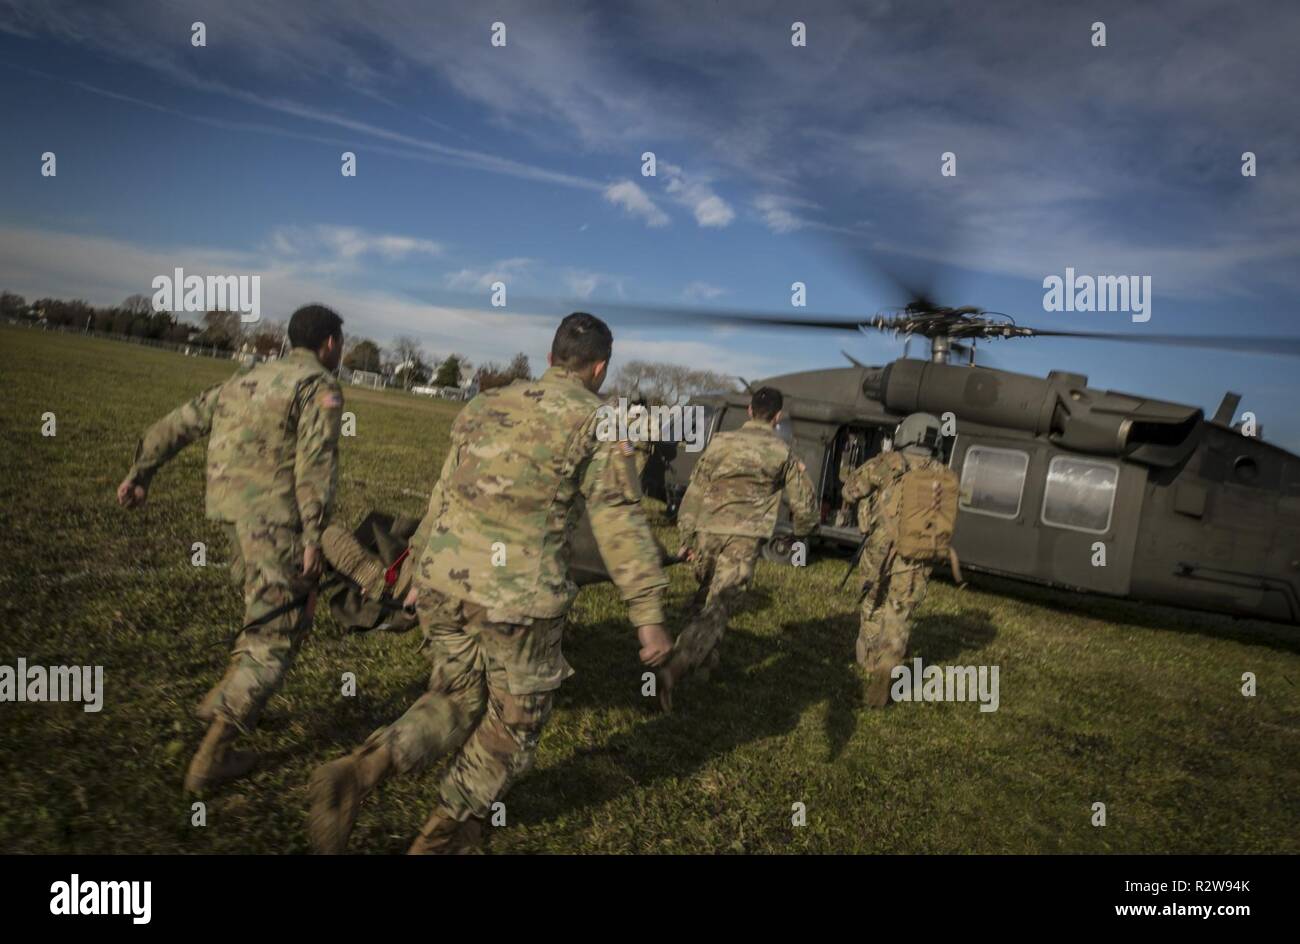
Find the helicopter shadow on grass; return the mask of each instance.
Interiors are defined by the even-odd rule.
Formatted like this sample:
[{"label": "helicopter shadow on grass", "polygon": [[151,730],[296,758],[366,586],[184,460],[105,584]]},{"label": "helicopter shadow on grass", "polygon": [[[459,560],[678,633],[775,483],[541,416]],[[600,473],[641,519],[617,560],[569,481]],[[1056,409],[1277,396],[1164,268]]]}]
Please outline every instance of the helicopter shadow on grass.
[{"label": "helicopter shadow on grass", "polygon": [[[721,645],[722,665],[708,682],[689,677],[675,694],[675,713],[657,716],[591,746],[580,747],[562,762],[531,772],[514,797],[529,821],[557,820],[616,798],[634,785],[641,788],[665,779],[688,779],[711,761],[745,745],[791,734],[809,709],[825,705],[824,729],[828,762],[835,762],[853,737],[864,708],[865,679],[853,662],[853,644],[859,627],[856,612],[783,624],[779,636],[759,635],[735,628],[728,630]],[[560,707],[603,706],[628,702],[629,679],[593,670],[595,664],[614,660],[593,650],[619,631],[618,623],[611,621],[589,628],[571,654],[580,674],[560,693]],[[930,661],[943,660],[986,644],[997,634],[987,613],[973,610],[956,616],[929,616],[918,622],[914,636],[916,651]]]},{"label": "helicopter shadow on grass", "polygon": [[1206,636],[1211,638],[1267,647],[1279,651],[1300,655],[1300,638],[1294,626],[1241,617],[1199,611],[1032,584],[981,573],[974,575],[971,586],[977,590],[1062,613],[1148,629]]}]

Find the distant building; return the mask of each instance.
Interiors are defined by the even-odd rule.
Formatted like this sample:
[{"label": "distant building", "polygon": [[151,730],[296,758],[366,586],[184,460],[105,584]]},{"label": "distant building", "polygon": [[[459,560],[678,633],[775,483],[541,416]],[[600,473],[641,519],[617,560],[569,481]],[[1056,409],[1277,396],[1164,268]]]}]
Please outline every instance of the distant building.
[{"label": "distant building", "polygon": [[426,386],[412,386],[410,393],[453,400],[468,400],[478,392],[478,384],[473,384],[468,387]]}]

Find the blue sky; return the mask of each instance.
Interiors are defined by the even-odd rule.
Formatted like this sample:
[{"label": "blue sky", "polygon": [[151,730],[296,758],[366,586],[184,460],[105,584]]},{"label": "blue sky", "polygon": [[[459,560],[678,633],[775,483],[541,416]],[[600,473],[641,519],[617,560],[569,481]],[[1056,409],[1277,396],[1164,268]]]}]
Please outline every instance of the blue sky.
[{"label": "blue sky", "polygon": [[[521,349],[541,364],[562,301],[600,312],[600,301],[788,312],[791,281],[807,283],[809,311],[868,316],[904,300],[880,268],[935,272],[939,300],[1005,311],[1036,327],[1106,331],[1300,336],[1300,156],[1294,96],[1300,85],[1300,7],[1291,2],[1122,4],[642,2],[622,3],[389,3],[138,0],[116,3],[0,2],[0,288],[114,304],[172,270],[262,275],[263,316],[280,319],[308,299],[336,305],[351,331],[383,341],[416,334],[432,352],[503,361]],[[985,362],[1038,375],[1056,367],[1088,373],[1093,385],[1213,407],[1225,389],[1240,391],[1270,440],[1300,450],[1297,360],[1157,347],[1037,340],[987,345]],[[664,359],[755,377],[841,363],[840,348],[878,364],[901,354],[901,342],[881,337],[703,329],[644,320],[616,324],[615,360]],[[1044,312],[1042,280],[1071,266],[1080,273],[1151,275],[1152,321],[1133,325],[1128,314]],[[501,277],[519,301],[502,311],[486,306],[487,285]],[[58,177],[39,176],[42,152],[57,153]],[[342,151],[357,153],[358,176],[339,174]],[[1257,153],[1258,177],[1240,175],[1241,153]],[[793,21],[807,24],[808,47],[789,44]],[[957,154],[957,177],[939,175],[942,152]],[[642,152],[656,152],[658,176],[641,176]],[[492,21],[506,23],[506,47],[490,45]],[[193,21],[206,23],[207,47],[191,46]],[[1106,23],[1107,47],[1090,44],[1094,21]]]}]

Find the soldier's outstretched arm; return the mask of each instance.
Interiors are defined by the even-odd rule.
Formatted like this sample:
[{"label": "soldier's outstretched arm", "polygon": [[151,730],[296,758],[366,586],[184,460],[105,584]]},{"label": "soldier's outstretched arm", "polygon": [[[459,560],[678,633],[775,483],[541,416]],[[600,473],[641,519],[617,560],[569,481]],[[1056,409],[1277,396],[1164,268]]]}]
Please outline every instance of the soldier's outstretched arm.
[{"label": "soldier's outstretched arm", "polygon": [[319,548],[323,531],[328,522],[337,486],[338,472],[338,449],[343,401],[342,395],[332,378],[321,378],[304,385],[299,395],[300,401],[295,462],[295,495],[301,522],[304,547]]},{"label": "soldier's outstretched arm", "polygon": [[655,541],[642,506],[639,485],[631,458],[623,455],[618,444],[602,443],[596,440],[593,423],[587,424],[579,438],[580,447],[587,455],[579,466],[579,488],[585,499],[594,537],[607,570],[627,606],[630,621],[638,627],[643,661],[655,666],[667,658],[672,641],[663,627],[664,617],[662,598],[668,581],[661,565],[659,547]]},{"label": "soldier's outstretched arm", "polygon": [[125,507],[136,507],[144,502],[152,479],[157,470],[190,443],[207,435],[210,431],[217,398],[224,384],[216,384],[165,416],[150,427],[138,442],[132,466],[117,491],[117,500]]},{"label": "soldier's outstretched arm", "polygon": [[792,455],[787,463],[783,488],[784,496],[791,509],[793,531],[796,536],[810,535],[818,527],[820,515],[814,488],[803,463]]}]

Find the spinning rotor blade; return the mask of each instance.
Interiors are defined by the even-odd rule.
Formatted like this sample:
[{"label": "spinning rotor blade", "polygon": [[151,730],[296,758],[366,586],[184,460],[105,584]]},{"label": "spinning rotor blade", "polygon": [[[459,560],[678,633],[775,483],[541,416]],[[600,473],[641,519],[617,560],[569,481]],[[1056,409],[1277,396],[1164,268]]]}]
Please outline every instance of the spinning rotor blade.
[{"label": "spinning rotor blade", "polygon": [[1192,335],[1146,334],[1107,332],[1066,331],[1030,328],[1024,328],[1027,337],[1065,337],[1133,343],[1163,345],[1288,356],[1300,356],[1300,338],[1292,337],[1236,335]]},{"label": "spinning rotor blade", "polygon": [[548,300],[512,299],[511,308],[532,307],[566,313],[570,311],[588,311],[602,318],[608,317],[615,327],[621,324],[631,327],[654,327],[668,323],[683,327],[747,327],[797,329],[802,328],[855,331],[870,320],[861,316],[811,313],[789,314],[774,313],[765,314],[748,311],[680,305],[649,305],[588,299]]},{"label": "spinning rotor blade", "polygon": [[[875,330],[919,337],[946,336],[954,340],[987,340],[1017,337],[1054,337],[1160,345],[1290,357],[1300,356],[1300,337],[1233,335],[1191,335],[1100,332],[1043,329],[1020,325],[1000,313],[968,308],[867,316],[836,313],[758,313],[744,310],[684,305],[658,305],[610,302],[589,298],[539,298],[511,296],[510,310],[560,316],[574,310],[587,310],[609,319],[617,326],[649,328],[670,324],[682,327],[722,327],[797,330],[803,329],[845,331]],[[465,308],[486,308],[483,296],[463,296]]]}]

